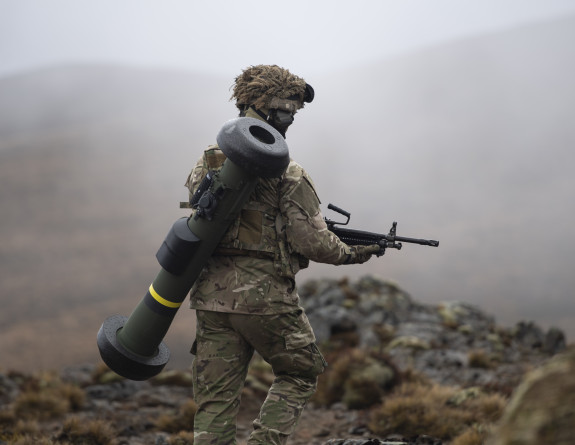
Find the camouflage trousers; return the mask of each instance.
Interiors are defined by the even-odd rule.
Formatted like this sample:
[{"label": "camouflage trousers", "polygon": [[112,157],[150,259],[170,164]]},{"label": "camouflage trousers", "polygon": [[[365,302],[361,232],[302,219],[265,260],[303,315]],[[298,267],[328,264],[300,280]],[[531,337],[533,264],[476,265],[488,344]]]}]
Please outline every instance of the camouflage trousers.
[{"label": "camouflage trousers", "polygon": [[275,377],[257,418],[253,423],[253,430],[247,443],[251,445],[258,444],[275,445],[285,444],[289,435],[293,432],[307,402],[316,390],[317,376],[325,370],[326,363],[314,342],[315,338],[311,326],[302,310],[284,314],[266,315],[251,315],[204,311],[198,310],[196,340],[192,351],[196,354],[193,365],[194,389],[194,398],[199,407],[194,420],[194,445],[236,445],[236,418],[239,411],[241,394],[250,361],[255,349],[272,367]]}]

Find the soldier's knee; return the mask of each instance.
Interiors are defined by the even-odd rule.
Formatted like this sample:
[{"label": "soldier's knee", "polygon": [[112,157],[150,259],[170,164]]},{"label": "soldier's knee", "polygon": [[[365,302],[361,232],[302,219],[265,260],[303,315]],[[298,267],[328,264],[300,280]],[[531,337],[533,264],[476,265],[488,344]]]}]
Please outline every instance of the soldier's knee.
[{"label": "soldier's knee", "polygon": [[282,374],[286,374],[298,377],[307,381],[314,382],[321,373],[323,373],[327,365],[327,363],[315,343],[297,349],[287,350],[279,354],[272,358],[271,363],[273,370],[276,375]]}]

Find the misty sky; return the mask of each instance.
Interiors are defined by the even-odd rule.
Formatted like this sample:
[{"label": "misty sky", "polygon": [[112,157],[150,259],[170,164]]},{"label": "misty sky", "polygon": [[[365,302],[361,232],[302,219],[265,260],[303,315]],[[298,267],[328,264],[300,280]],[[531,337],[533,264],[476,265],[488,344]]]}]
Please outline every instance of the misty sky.
[{"label": "misty sky", "polygon": [[97,0],[0,0],[0,77],[49,65],[85,63],[104,63],[186,69],[233,76],[246,66],[262,63],[276,63],[302,75],[323,74],[333,69],[341,69],[449,40],[507,28],[575,13],[575,2],[571,0],[388,0],[356,1],[292,0],[283,2],[203,0]]}]

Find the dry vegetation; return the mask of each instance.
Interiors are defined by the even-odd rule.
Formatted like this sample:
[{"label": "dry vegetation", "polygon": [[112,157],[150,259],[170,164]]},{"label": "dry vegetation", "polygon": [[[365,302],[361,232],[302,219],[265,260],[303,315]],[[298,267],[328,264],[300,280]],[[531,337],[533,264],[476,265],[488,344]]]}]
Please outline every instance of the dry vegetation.
[{"label": "dry vegetation", "polygon": [[[118,429],[112,420],[91,413],[85,408],[86,392],[81,386],[64,382],[55,373],[40,373],[34,376],[11,372],[6,376],[19,384],[19,393],[10,403],[0,406],[0,444],[27,445],[114,445],[118,443]],[[185,445],[193,443],[193,435],[189,430],[198,406],[191,399],[181,405],[169,410],[158,416],[153,423],[155,431],[171,433],[166,442],[170,445]],[[157,385],[190,386],[189,373],[181,372],[167,371],[151,382]],[[109,384],[123,380],[103,365],[96,368],[92,376],[94,384]]]},{"label": "dry vegetation", "polygon": [[[507,400],[502,395],[477,388],[464,389],[437,385],[415,371],[404,372],[391,377],[396,372],[386,356],[379,353],[369,353],[364,350],[346,347],[326,354],[331,360],[329,371],[320,378],[317,392],[313,400],[315,407],[330,407],[335,403],[343,404],[350,410],[357,410],[365,420],[371,436],[383,438],[391,434],[400,434],[404,436],[428,435],[438,438],[451,445],[482,445],[488,432],[501,415]],[[45,445],[114,445],[118,443],[119,426],[108,418],[104,418],[86,408],[86,394],[82,387],[64,382],[54,374],[43,373],[33,376],[12,373],[8,376],[18,382],[20,393],[10,403],[0,407],[0,442],[18,445],[36,444]],[[165,408],[150,423],[150,429],[165,433],[166,443],[172,445],[193,444],[193,435],[190,430],[197,407],[192,399],[171,408]],[[257,358],[252,364],[245,395],[256,392],[262,394],[273,379],[269,366]],[[190,386],[190,372],[166,371],[151,382],[155,385]],[[93,384],[119,382],[119,377],[101,365],[92,375]]]},{"label": "dry vegetation", "polygon": [[448,441],[455,440],[462,445],[481,444],[490,428],[500,417],[505,406],[505,399],[497,394],[485,394],[477,389],[460,390],[456,388],[439,386],[431,383],[406,383],[401,385],[385,398],[382,404],[374,408],[371,412],[370,431],[379,436],[385,436],[400,431],[407,435],[428,435]]},{"label": "dry vegetation", "polygon": [[[413,370],[402,373],[398,372],[385,355],[367,352],[358,348],[331,353],[330,369],[320,378],[317,392],[313,399],[316,403],[328,406],[333,403],[342,401],[349,409],[367,409],[369,421],[368,427],[374,436],[383,437],[393,434],[399,434],[406,436],[429,435],[455,445],[479,445],[483,444],[489,431],[500,417],[506,404],[506,397],[501,394],[476,387],[464,389],[437,385]],[[487,366],[484,356],[480,351],[477,366]],[[385,379],[386,374],[392,376],[395,372],[397,377]]]},{"label": "dry vegetation", "polygon": [[354,348],[336,351],[326,354],[327,360],[330,365],[327,369],[325,374],[320,377],[317,390],[313,400],[324,407],[340,401],[346,404],[351,409],[359,409],[366,408],[379,402],[386,391],[396,383],[397,370],[385,356],[376,353]]},{"label": "dry vegetation", "polygon": [[170,433],[177,433],[184,432],[190,428],[190,425],[193,425],[195,413],[197,412],[197,404],[192,400],[190,400],[177,409],[161,415],[155,423],[156,427],[161,431],[164,431]]}]

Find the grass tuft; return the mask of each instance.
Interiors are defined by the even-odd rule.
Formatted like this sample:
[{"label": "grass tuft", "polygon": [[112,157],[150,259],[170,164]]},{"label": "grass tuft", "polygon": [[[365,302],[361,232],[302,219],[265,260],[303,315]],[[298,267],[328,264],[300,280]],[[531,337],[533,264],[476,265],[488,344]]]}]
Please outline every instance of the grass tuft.
[{"label": "grass tuft", "polygon": [[193,445],[194,441],[194,436],[193,432],[189,432],[183,431],[172,437],[168,440],[168,445]]},{"label": "grass tuft", "polygon": [[86,397],[84,390],[77,386],[72,384],[62,382],[56,379],[41,379],[26,387],[28,388],[19,394],[14,401],[12,409],[15,417],[26,420],[46,420],[58,418],[71,411],[76,411],[82,408],[84,405]]},{"label": "grass tuft", "polygon": [[484,350],[480,349],[481,350],[473,350],[469,352],[468,356],[469,366],[473,368],[491,369],[497,366],[497,362],[496,357],[488,353]]},{"label": "grass tuft", "polygon": [[[465,433],[468,428],[474,425],[489,425],[495,422],[500,418],[506,403],[502,396],[495,394],[484,394],[480,392],[462,390],[452,387],[446,387],[435,384],[405,383],[394,390],[390,395],[386,397],[381,405],[371,411],[371,417],[369,425],[370,430],[377,435],[384,436],[397,433],[407,436],[427,435],[439,438],[443,440],[451,440]],[[464,396],[459,393],[463,392]]]},{"label": "grass tuft", "polygon": [[116,382],[124,380],[124,378],[113,371],[102,361],[94,370],[91,377],[94,383],[101,384],[107,384]]},{"label": "grass tuft", "polygon": [[194,418],[198,408],[196,403],[191,399],[179,407],[177,412],[170,414],[164,414],[158,417],[155,423],[155,425],[158,430],[170,433],[176,433],[185,432],[193,429]]},{"label": "grass tuft", "polygon": [[477,429],[472,427],[467,429],[460,435],[455,438],[451,443],[451,445],[484,445],[485,441],[487,438],[487,431],[481,431]]},{"label": "grass tuft", "polygon": [[64,424],[61,432],[57,439],[58,443],[64,442],[70,445],[115,445],[117,433],[108,422],[101,420],[87,420],[74,417],[67,420]]},{"label": "grass tuft", "polygon": [[28,420],[44,420],[55,419],[63,416],[69,409],[69,404],[67,400],[63,399],[57,394],[45,391],[41,392],[34,392],[28,391],[19,395],[15,401],[13,408],[15,417]]},{"label": "grass tuft", "polygon": [[150,380],[150,383],[157,386],[160,385],[176,386],[181,387],[193,387],[193,380],[191,371],[172,370],[168,370],[162,372]]},{"label": "grass tuft", "polygon": [[319,377],[317,390],[313,398],[314,402],[326,407],[341,400],[351,409],[363,409],[377,403],[381,400],[381,396],[391,388],[397,381],[397,370],[387,359],[386,355],[355,348],[350,349],[336,350],[329,352],[326,359],[330,365],[325,373]]},{"label": "grass tuft", "polygon": [[57,445],[55,444],[61,445],[61,444],[52,440],[48,438],[41,438],[34,436],[25,435],[23,436],[17,436],[12,439],[12,441],[8,442],[12,445]]},{"label": "grass tuft", "polygon": [[27,420],[19,419],[14,425],[13,430],[16,435],[29,435],[36,436],[40,435],[40,426],[38,422],[34,420]]}]

